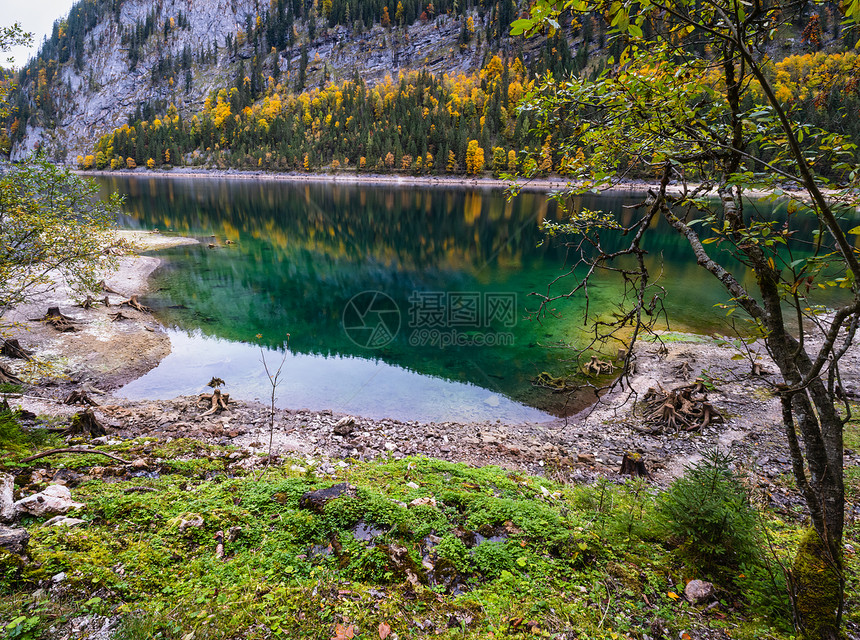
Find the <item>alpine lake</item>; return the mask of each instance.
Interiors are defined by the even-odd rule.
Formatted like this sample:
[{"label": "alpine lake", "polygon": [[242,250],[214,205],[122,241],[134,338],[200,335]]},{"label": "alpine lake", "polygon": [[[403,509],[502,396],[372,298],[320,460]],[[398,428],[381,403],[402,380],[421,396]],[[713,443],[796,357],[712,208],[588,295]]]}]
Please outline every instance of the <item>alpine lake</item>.
[{"label": "alpine lake", "polygon": [[[582,368],[571,347],[587,345],[595,320],[611,321],[625,306],[623,279],[616,273],[597,273],[585,295],[554,301],[541,318],[534,317],[540,301],[532,292],[563,294],[574,286],[569,273],[575,257],[558,239],[544,238],[541,221],[561,221],[556,205],[542,192],[523,192],[510,201],[501,189],[374,185],[220,178],[114,176],[97,178],[104,192],[116,191],[126,197],[120,227],[195,237],[201,242],[157,252],[162,261],[143,300],[169,332],[173,352],[154,369],[118,392],[130,398],[162,399],[199,393],[213,376],[222,378],[231,397],[268,402],[272,389],[263,361],[272,373],[284,362],[276,391],[277,406],[325,410],[397,420],[539,422],[579,411],[591,397],[557,393],[532,383],[543,372],[572,379]],[[697,266],[683,238],[659,221],[644,244],[652,277],[666,292],[660,330],[733,335],[725,310],[714,306],[728,301],[715,278]],[[572,207],[613,212],[624,223],[636,214],[623,206],[643,201],[644,193],[618,192],[578,197]],[[764,217],[785,215],[768,202],[751,202],[747,209]],[[753,284],[753,274],[733,262],[745,284]],[[615,358],[619,345],[610,342],[602,357]],[[811,237],[814,219],[796,235]],[[620,248],[622,239],[606,247]]]}]

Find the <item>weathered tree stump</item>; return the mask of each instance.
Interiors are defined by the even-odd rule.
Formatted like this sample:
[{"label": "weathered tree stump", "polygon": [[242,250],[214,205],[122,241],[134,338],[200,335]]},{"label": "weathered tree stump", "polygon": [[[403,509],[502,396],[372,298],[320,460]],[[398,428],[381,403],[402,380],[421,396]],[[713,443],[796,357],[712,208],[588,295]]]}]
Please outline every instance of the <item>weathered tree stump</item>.
[{"label": "weathered tree stump", "polygon": [[643,456],[641,452],[631,452],[627,451],[623,456],[621,465],[620,474],[630,476],[651,478],[650,474],[646,467]]},{"label": "weathered tree stump", "polygon": [[299,501],[299,508],[309,510],[318,513],[324,513],[325,505],[332,500],[342,496],[357,497],[357,488],[347,482],[343,482],[326,488],[308,492],[302,495]]},{"label": "weathered tree stump", "polygon": [[18,340],[11,337],[10,339],[4,340],[0,353],[5,356],[12,358],[21,359],[30,361],[32,352],[21,347]]},{"label": "weathered tree stump", "polygon": [[88,294],[85,299],[85,300],[75,305],[76,306],[88,310],[92,308],[96,304],[100,302],[100,301],[94,298]]},{"label": "weathered tree stump", "polygon": [[49,307],[45,315],[41,318],[32,318],[31,321],[38,322],[43,322],[50,325],[60,332],[72,332],[77,330],[74,325],[80,322],[71,317],[65,315],[60,312],[59,307]]},{"label": "weathered tree stump", "polygon": [[610,374],[615,370],[612,362],[599,360],[596,355],[592,355],[590,361],[583,366],[583,372],[587,375],[597,375]]},{"label": "weathered tree stump", "polygon": [[115,322],[127,320],[131,320],[131,317],[125,315],[121,312],[109,313],[107,317],[110,317],[111,321]]},{"label": "weathered tree stump", "polygon": [[198,400],[198,405],[205,401],[209,403],[210,407],[208,410],[202,413],[200,417],[211,415],[221,410],[228,410],[229,394],[223,394],[219,388],[215,388],[212,394],[202,394]]},{"label": "weathered tree stump", "polygon": [[100,406],[96,402],[89,397],[86,393],[79,390],[75,390],[64,400],[64,404],[69,405],[80,404],[78,405]]},{"label": "weathered tree stump", "polygon": [[759,377],[770,373],[764,369],[763,364],[759,362],[755,362],[752,366],[751,375]]},{"label": "weathered tree stump", "polygon": [[107,431],[106,427],[99,422],[91,408],[89,408],[84,411],[77,413],[73,416],[69,428],[64,431],[65,435],[87,435],[91,437],[96,437],[106,435]]},{"label": "weathered tree stump", "polygon": [[548,372],[542,372],[533,380],[533,385],[550,389],[554,391],[562,391],[567,388],[567,384],[564,378],[554,376]]},{"label": "weathered tree stump", "polygon": [[659,391],[651,387],[644,396],[645,416],[645,426],[633,427],[642,433],[657,434],[671,432],[700,430],[710,424],[723,421],[723,417],[717,409],[707,401],[707,393],[702,379],[697,379],[694,383],[666,391],[661,386]]},{"label": "weathered tree stump", "polygon": [[132,295],[130,298],[120,303],[119,306],[121,307],[125,306],[134,309],[138,311],[147,313],[152,312],[150,308],[143,305],[138,301],[137,295]]}]

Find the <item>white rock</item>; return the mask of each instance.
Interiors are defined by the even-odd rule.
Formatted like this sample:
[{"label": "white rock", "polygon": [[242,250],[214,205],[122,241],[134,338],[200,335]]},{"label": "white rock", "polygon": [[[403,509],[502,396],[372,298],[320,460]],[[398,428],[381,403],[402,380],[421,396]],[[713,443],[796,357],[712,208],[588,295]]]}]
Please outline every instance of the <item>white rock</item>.
[{"label": "white rock", "polygon": [[16,511],[14,505],[14,498],[13,494],[14,488],[14,478],[11,474],[5,473],[0,473],[0,522],[11,521],[15,516]]},{"label": "white rock", "polygon": [[61,582],[65,580],[66,576],[65,572],[61,572],[52,576],[51,580],[54,584],[58,584]]},{"label": "white rock", "polygon": [[411,481],[407,483],[406,486],[413,489],[418,489],[420,488],[418,484],[412,481]]},{"label": "white rock", "polygon": [[408,506],[431,506],[435,508],[437,505],[435,498],[431,496],[432,497],[425,497],[417,498],[410,502]]},{"label": "white rock", "polygon": [[49,486],[44,491],[24,498],[14,503],[16,513],[20,514],[25,513],[36,516],[40,516],[48,514],[64,514],[72,509],[81,508],[86,505],[72,500],[70,490],[65,486],[54,484]]},{"label": "white rock", "polygon": [[71,527],[86,523],[86,520],[59,515],[52,518],[45,522],[42,526],[66,526]]}]

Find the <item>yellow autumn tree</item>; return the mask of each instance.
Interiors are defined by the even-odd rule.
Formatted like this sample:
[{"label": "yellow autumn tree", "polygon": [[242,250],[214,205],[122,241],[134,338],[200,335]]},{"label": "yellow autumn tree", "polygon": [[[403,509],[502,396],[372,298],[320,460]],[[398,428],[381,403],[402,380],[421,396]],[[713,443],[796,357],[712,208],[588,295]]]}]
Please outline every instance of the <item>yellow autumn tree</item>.
[{"label": "yellow autumn tree", "polygon": [[449,150],[448,154],[447,163],[446,169],[448,173],[456,173],[459,169],[455,154],[453,150]]},{"label": "yellow autumn tree", "polygon": [[466,170],[468,174],[475,175],[483,170],[485,162],[484,155],[484,150],[480,146],[478,140],[472,140],[468,142],[465,163],[466,161]]}]

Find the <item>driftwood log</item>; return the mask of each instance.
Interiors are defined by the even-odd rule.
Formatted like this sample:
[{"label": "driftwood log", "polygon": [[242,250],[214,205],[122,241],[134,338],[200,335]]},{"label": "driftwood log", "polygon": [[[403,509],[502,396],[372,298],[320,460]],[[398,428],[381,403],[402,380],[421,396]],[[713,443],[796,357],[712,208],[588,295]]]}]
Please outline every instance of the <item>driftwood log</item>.
[{"label": "driftwood log", "polygon": [[20,462],[23,463],[34,461],[38,459],[54,455],[67,453],[78,454],[96,454],[103,455],[127,465],[131,464],[130,462],[110,453],[94,449],[72,448],[58,448],[50,450],[21,459]]},{"label": "driftwood log", "polygon": [[723,415],[707,400],[707,392],[702,379],[697,379],[694,383],[670,390],[649,388],[644,397],[645,418],[643,426],[635,427],[638,431],[651,434],[674,433],[681,431],[697,431],[713,423],[724,422]]},{"label": "driftwood log", "polygon": [[0,353],[7,357],[30,361],[31,359],[32,352],[22,347],[17,339],[11,338],[10,339],[4,340]]}]

